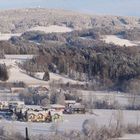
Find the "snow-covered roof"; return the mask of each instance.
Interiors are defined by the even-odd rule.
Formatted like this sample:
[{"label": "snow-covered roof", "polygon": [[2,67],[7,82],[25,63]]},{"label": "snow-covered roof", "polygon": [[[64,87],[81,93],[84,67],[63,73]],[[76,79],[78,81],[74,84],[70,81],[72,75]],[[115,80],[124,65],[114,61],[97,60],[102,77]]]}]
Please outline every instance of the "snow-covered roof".
[{"label": "snow-covered roof", "polygon": [[20,87],[12,87],[11,90],[24,90],[26,88]]},{"label": "snow-covered roof", "polygon": [[14,103],[21,104],[25,104],[24,101],[7,101],[10,103]]},{"label": "snow-covered roof", "polygon": [[37,115],[39,114],[46,115],[46,112],[44,111],[38,111],[40,112],[32,111],[28,111],[28,114],[32,114]]},{"label": "snow-covered roof", "polygon": [[65,100],[65,103],[71,104],[75,104],[77,102],[74,100]]},{"label": "snow-covered roof", "polygon": [[26,105],[25,108],[26,109],[38,110],[42,110],[41,106],[33,105]]},{"label": "snow-covered roof", "polygon": [[57,104],[53,104],[52,103],[51,108],[65,108],[65,106],[63,105]]},{"label": "snow-covered roof", "polygon": [[82,109],[86,107],[85,106],[79,103],[77,103],[71,106],[73,108],[78,108]]},{"label": "snow-covered roof", "polygon": [[40,86],[35,89],[46,91],[48,91],[48,88],[47,88],[43,86]]}]

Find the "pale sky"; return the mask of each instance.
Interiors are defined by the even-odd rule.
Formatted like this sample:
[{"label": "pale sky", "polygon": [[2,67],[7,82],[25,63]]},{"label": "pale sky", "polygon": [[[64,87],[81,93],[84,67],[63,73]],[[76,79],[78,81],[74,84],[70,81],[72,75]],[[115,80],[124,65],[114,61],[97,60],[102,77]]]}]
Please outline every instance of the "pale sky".
[{"label": "pale sky", "polygon": [[139,16],[140,18],[140,0],[0,0],[0,9],[4,9],[23,8],[28,8],[37,7],[39,6],[43,8],[55,8],[59,9],[59,8],[68,10],[72,10],[76,11],[89,13],[94,14],[103,14],[116,15],[135,16]]}]

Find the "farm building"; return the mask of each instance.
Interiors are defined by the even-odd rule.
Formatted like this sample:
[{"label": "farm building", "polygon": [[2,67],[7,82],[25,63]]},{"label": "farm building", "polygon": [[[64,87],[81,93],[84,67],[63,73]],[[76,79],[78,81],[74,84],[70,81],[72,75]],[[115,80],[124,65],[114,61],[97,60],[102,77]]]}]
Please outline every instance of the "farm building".
[{"label": "farm building", "polygon": [[73,114],[77,113],[80,114],[85,114],[85,106],[79,103],[77,103],[71,106],[71,110]]},{"label": "farm building", "polygon": [[72,105],[76,104],[76,101],[74,100],[65,100],[65,106],[68,107],[72,106]]},{"label": "farm building", "polygon": [[65,114],[85,114],[85,106],[79,103],[74,103],[76,104],[72,104],[66,107],[64,111]]},{"label": "farm building", "polygon": [[48,88],[40,86],[35,88],[35,93],[41,95],[48,94],[49,91]]}]

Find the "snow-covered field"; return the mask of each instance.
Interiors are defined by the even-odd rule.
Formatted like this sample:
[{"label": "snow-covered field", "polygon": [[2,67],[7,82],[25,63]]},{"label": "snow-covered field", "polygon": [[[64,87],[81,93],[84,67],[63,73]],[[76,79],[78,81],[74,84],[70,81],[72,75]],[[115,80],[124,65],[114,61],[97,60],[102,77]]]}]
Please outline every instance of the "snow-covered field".
[{"label": "snow-covered field", "polygon": [[124,136],[124,137],[116,139],[117,140],[140,140],[140,134],[127,134],[125,135]]},{"label": "snow-covered field", "polygon": [[105,35],[107,36],[103,36],[103,40],[107,43],[114,43],[116,45],[124,46],[125,45],[127,47],[133,46],[137,46],[139,42],[133,42],[129,40],[121,38],[120,36],[112,35]]},{"label": "snow-covered field", "polygon": [[39,26],[29,29],[29,31],[42,31],[46,33],[54,33],[52,32],[57,33],[71,32],[73,29],[65,26],[51,25],[47,27],[45,26]]},{"label": "snow-covered field", "polygon": [[28,75],[27,74],[27,73],[18,67],[18,63],[22,63],[24,61],[28,59],[30,59],[34,56],[32,55],[5,55],[6,59],[0,59],[0,63],[4,64],[5,62],[6,66],[10,69],[8,69],[9,73],[9,77],[8,82],[17,82],[22,81],[26,83],[26,84],[33,85],[48,85],[49,82],[56,81],[64,83],[68,83],[69,82],[75,84],[79,83],[81,84],[84,82],[80,82],[75,80],[69,79],[69,78],[58,74],[52,73],[50,73],[50,81],[48,82],[41,80],[43,76],[44,73],[37,73],[37,77],[32,77]]},{"label": "snow-covered field", "polygon": [[[69,32],[73,31],[73,29],[65,26],[51,25],[49,26],[37,26],[30,29],[27,31],[42,31],[46,33],[60,33]],[[9,40],[11,37],[16,36],[21,36],[22,33],[14,33],[16,34],[8,33],[0,33],[0,41],[3,40]]]},{"label": "snow-covered field", "polygon": [[28,84],[46,84],[46,82],[41,80],[36,79],[28,75],[22,70],[18,67],[19,66],[14,65],[10,68],[9,72],[9,76],[10,74],[8,81],[9,82],[16,82],[20,81],[18,82],[22,81]]},{"label": "snow-covered field", "polygon": [[11,37],[16,36],[20,36],[22,34],[20,33],[15,34],[7,33],[3,34],[5,33],[1,33],[0,36],[0,41],[3,40],[9,40]]},{"label": "snow-covered field", "polygon": [[12,60],[21,61],[31,59],[35,56],[33,55],[5,55],[5,58],[8,60]]},{"label": "snow-covered field", "polygon": [[9,78],[7,82],[18,82],[22,81],[28,84],[35,84],[37,83],[40,84],[38,83],[43,84],[41,83],[45,84],[45,81],[39,80],[32,77],[28,75],[22,70],[19,68],[17,63],[21,63],[26,60],[29,59],[30,59],[34,56],[32,55],[6,55],[6,59],[0,59],[0,63],[4,63],[3,64],[5,63],[8,68],[9,76]]},{"label": "snow-covered field", "polygon": [[[5,130],[9,130],[11,133],[15,131],[24,134],[25,127],[28,127],[30,135],[45,134],[47,134],[54,131],[56,127],[59,131],[62,131],[77,130],[81,131],[83,122],[87,119],[95,120],[98,126],[102,126],[104,125],[108,126],[111,123],[116,123],[116,117],[118,113],[118,111],[116,110],[94,110],[94,114],[74,115],[64,115],[63,120],[62,122],[50,123],[41,123],[23,122],[13,121],[1,120],[0,123],[1,128],[3,125]],[[138,111],[122,111],[122,120],[124,124],[135,124],[140,123],[140,112]],[[12,129],[13,127],[14,125],[14,129]]]},{"label": "snow-covered field", "polygon": [[[78,91],[81,95],[82,94],[83,99],[86,101],[87,99],[87,101],[91,100],[89,101],[93,100],[91,101],[100,100],[105,100],[111,103],[114,103],[116,101],[120,104],[118,105],[126,106],[124,105],[129,105],[132,101],[132,95],[127,93],[119,92],[113,91],[115,92],[103,91],[92,91],[80,90]],[[138,105],[140,105],[140,96],[138,95],[134,96],[136,97],[135,103]]]}]

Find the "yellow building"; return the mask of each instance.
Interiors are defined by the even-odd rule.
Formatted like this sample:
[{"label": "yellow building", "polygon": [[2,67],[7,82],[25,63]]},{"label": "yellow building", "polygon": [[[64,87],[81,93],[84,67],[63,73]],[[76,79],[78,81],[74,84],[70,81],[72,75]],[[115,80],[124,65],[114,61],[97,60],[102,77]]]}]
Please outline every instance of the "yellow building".
[{"label": "yellow building", "polygon": [[42,111],[37,112],[35,111],[28,111],[27,114],[27,121],[32,122],[45,122],[46,121],[47,113],[48,112]]},{"label": "yellow building", "polygon": [[32,110],[27,111],[27,118],[26,116],[27,121],[32,122],[45,122],[58,121],[62,121],[63,120],[62,113],[63,115],[62,111],[58,111],[60,112],[53,110],[55,109],[48,109],[50,110],[34,111],[33,110],[31,111]]},{"label": "yellow building", "polygon": [[0,110],[3,110],[8,109],[9,105],[7,101],[0,101]]}]

